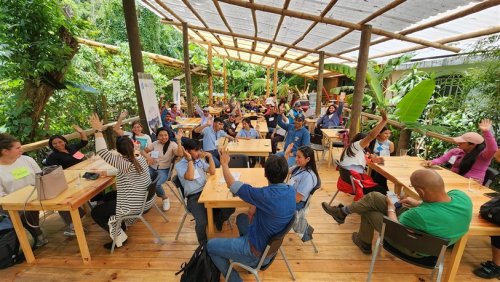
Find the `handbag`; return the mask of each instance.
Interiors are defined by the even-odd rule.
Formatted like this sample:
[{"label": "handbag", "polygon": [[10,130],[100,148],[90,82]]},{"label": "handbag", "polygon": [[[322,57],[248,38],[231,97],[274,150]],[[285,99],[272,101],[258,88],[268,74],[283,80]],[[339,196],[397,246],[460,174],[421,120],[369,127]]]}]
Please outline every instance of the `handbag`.
[{"label": "handbag", "polygon": [[47,200],[52,199],[56,197],[68,188],[68,184],[66,180],[62,166],[48,166],[43,169],[41,173],[37,173],[35,176],[35,187],[38,196],[38,200]]},{"label": "handbag", "polygon": [[481,217],[489,221],[498,225],[500,225],[500,197],[495,197],[482,205],[479,212]]}]

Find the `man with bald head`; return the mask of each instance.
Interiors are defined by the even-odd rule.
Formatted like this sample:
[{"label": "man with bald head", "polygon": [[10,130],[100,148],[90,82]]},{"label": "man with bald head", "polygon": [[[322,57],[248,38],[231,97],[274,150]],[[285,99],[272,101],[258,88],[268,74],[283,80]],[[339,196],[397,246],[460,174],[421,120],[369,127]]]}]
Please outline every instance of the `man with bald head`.
[{"label": "man with bald head", "polygon": [[[469,197],[463,192],[459,190],[452,190],[447,193],[441,175],[430,169],[419,169],[412,173],[410,178],[411,186],[419,196],[421,200],[414,199],[409,197],[400,200],[402,207],[396,208],[389,198],[378,192],[371,192],[358,201],[348,206],[339,205],[335,207],[330,206],[326,203],[322,203],[323,209],[340,224],[344,223],[347,216],[352,213],[361,214],[361,221],[359,231],[352,234],[352,240],[364,254],[372,254],[371,245],[375,229],[380,232],[384,215],[403,225],[438,237],[450,239],[450,244],[453,244],[467,232],[472,216],[472,203]],[[422,254],[411,253],[400,246],[394,246],[407,254],[421,258]]]}]

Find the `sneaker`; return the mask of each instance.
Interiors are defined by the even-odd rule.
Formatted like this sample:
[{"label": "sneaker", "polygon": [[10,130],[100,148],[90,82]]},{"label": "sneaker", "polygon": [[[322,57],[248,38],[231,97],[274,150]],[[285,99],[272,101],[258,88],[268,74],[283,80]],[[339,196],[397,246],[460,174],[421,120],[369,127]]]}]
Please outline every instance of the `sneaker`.
[{"label": "sneaker", "polygon": [[[66,236],[76,236],[76,233],[72,224],[68,226],[68,228],[62,233]],[[84,233],[87,233],[88,231],[84,226],[83,229]]]},{"label": "sneaker", "polygon": [[368,244],[362,241],[359,237],[357,232],[353,232],[355,233],[352,233],[352,240],[354,244],[358,246],[361,251],[365,254],[370,255],[372,252],[371,244]]},{"label": "sneaker", "polygon": [[481,265],[483,267],[474,270],[473,272],[476,276],[487,279],[498,278],[500,278],[500,267],[491,261],[485,261],[487,262],[482,262]]},{"label": "sneaker", "polygon": [[48,241],[44,236],[43,234],[37,236],[37,241],[35,247],[38,248],[43,246],[47,244],[48,242]]},{"label": "sneaker", "polygon": [[328,203],[324,202],[322,203],[322,207],[326,213],[332,216],[335,221],[339,224],[343,224],[345,221],[346,215],[342,212],[341,208],[344,207],[341,203],[337,206],[329,206]]},{"label": "sneaker", "polygon": [[168,211],[170,208],[170,201],[168,197],[167,199],[165,199],[164,198],[162,207],[163,211]]}]

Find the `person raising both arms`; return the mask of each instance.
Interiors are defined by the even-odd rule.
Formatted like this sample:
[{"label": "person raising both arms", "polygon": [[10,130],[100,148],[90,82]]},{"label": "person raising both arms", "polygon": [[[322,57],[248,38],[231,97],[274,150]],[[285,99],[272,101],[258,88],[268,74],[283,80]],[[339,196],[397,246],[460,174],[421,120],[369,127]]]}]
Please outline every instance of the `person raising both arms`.
[{"label": "person raising both arms", "polygon": [[128,111],[125,110],[121,112],[116,123],[113,128],[114,132],[119,136],[128,136],[133,142],[135,148],[139,151],[141,151],[152,143],[151,137],[148,135],[143,133],[143,127],[140,121],[134,121],[132,124],[132,131],[130,132],[121,130],[121,126],[123,121],[128,115]]}]

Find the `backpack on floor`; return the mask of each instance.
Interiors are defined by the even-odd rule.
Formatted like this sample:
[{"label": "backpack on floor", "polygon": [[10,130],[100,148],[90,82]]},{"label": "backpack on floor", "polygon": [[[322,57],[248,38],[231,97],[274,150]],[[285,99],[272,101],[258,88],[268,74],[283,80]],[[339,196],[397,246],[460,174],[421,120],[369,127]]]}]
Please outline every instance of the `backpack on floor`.
[{"label": "backpack on floor", "polygon": [[182,273],[180,281],[183,282],[215,282],[220,280],[220,272],[217,268],[213,263],[210,257],[207,252],[206,247],[206,242],[198,246],[188,263],[184,262],[181,266],[181,270],[176,273],[176,275]]},{"label": "backpack on floor", "polygon": [[481,206],[479,212],[481,217],[489,221],[498,225],[500,225],[500,197],[495,197]]}]

